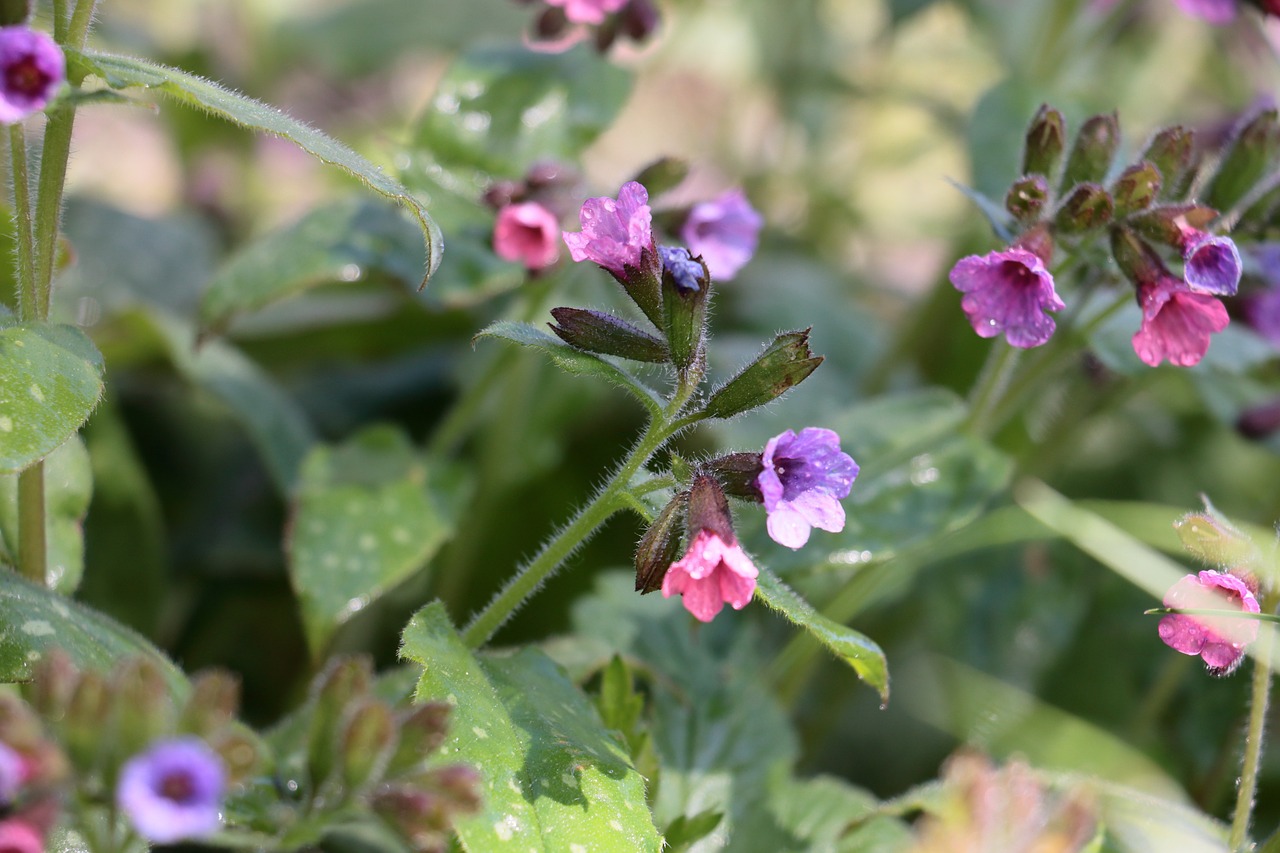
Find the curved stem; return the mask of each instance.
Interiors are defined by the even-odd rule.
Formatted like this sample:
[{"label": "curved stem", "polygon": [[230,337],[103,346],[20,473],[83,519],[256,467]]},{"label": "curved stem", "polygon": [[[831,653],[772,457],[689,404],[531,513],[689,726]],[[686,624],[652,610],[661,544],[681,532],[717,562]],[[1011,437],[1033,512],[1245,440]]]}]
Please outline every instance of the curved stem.
[{"label": "curved stem", "polygon": [[1252,688],[1249,722],[1245,742],[1245,748],[1236,804],[1228,841],[1229,849],[1233,851],[1244,849],[1255,798],[1263,745],[1271,679],[1271,631],[1262,631],[1254,654]]},{"label": "curved stem", "polygon": [[970,411],[965,427],[979,435],[985,435],[987,422],[996,402],[1000,400],[1018,365],[1021,351],[1005,342],[997,342],[988,357],[969,397]]},{"label": "curved stem", "polygon": [[34,245],[26,139],[23,125],[18,121],[9,126],[9,140],[14,203],[15,226],[17,247],[17,274],[20,320],[29,321],[36,318],[36,298],[33,269]]}]

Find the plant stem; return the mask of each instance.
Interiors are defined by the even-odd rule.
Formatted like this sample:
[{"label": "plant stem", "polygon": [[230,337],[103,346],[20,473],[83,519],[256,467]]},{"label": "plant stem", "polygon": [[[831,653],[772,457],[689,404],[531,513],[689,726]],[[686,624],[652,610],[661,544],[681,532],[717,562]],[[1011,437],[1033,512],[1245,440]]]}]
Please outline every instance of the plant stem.
[{"label": "plant stem", "polygon": [[1235,809],[1227,845],[1231,851],[1242,850],[1246,842],[1249,825],[1254,804],[1264,739],[1264,734],[1271,682],[1271,653],[1272,631],[1262,630],[1254,655],[1250,713],[1245,742],[1245,750]]},{"label": "plant stem", "polygon": [[988,357],[969,397],[970,411],[966,426],[969,430],[979,435],[984,435],[987,420],[994,406],[994,402],[999,400],[1017,367],[1021,351],[1005,342],[997,342]]},{"label": "plant stem", "polygon": [[25,131],[21,122],[14,122],[9,129],[9,140],[13,189],[15,225],[17,246],[17,276],[20,320],[28,321],[36,318],[36,296],[34,284],[33,265],[34,250],[29,179]]},{"label": "plant stem", "polygon": [[544,546],[533,560],[526,564],[484,609],[474,617],[463,633],[462,641],[472,648],[477,648],[490,640],[500,627],[549,576],[614,513],[624,505],[621,495],[639,469],[676,430],[660,420],[650,424],[630,454],[611,478],[588,504]]}]

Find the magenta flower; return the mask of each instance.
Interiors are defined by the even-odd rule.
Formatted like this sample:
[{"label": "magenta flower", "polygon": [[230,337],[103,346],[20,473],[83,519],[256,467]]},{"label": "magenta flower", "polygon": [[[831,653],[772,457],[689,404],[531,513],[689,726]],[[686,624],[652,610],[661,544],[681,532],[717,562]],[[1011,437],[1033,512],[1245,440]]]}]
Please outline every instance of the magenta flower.
[{"label": "magenta flower", "polygon": [[813,527],[837,533],[844,528],[845,514],[840,500],[848,495],[860,468],[852,457],[840,450],[838,434],[830,430],[810,427],[802,430],[798,435],[791,429],[768,440],[761,461],[763,468],[756,481],[768,514],[767,529],[770,537],[780,544],[797,550],[806,543]]},{"label": "magenta flower", "polygon": [[[1257,638],[1258,622],[1249,619],[1180,614],[1170,614],[1161,619],[1158,628],[1160,639],[1172,648],[1184,654],[1201,656],[1209,670],[1216,675],[1230,674],[1243,658],[1243,648]],[[1260,607],[1255,595],[1244,581],[1232,574],[1209,570],[1183,577],[1166,594],[1163,601],[1165,607],[1183,609],[1236,609],[1246,613],[1260,613]]]},{"label": "magenta flower", "polygon": [[699,203],[692,207],[680,231],[680,237],[694,256],[701,256],[714,280],[730,280],[748,263],[756,250],[759,232],[763,224],[762,216],[752,207],[741,189],[732,189],[712,200]]},{"label": "magenta flower", "polygon": [[671,566],[664,577],[661,589],[664,598],[682,594],[684,607],[699,621],[709,622],[718,614],[726,603],[736,610],[742,609],[753,597],[758,572],[751,560],[732,537],[727,541],[710,529],[702,529],[694,537],[685,555]]},{"label": "magenta flower", "polygon": [[617,200],[606,197],[590,198],[582,205],[580,213],[582,232],[562,232],[574,262],[591,261],[623,278],[627,265],[636,268],[641,265],[642,253],[647,249],[653,251],[652,216],[645,187],[633,181],[622,185]]},{"label": "magenta flower", "polygon": [[65,78],[65,60],[62,50],[46,33],[20,26],[0,27],[0,123],[15,123],[43,109],[52,98]]},{"label": "magenta flower", "polygon": [[1188,228],[1183,231],[1181,244],[1184,260],[1184,280],[1196,290],[1221,296],[1231,296],[1237,292],[1242,270],[1241,258],[1237,247],[1230,238],[1212,235],[1195,229]]},{"label": "magenta flower", "polygon": [[1230,319],[1225,308],[1214,296],[1193,291],[1186,283],[1170,276],[1163,276],[1150,283],[1140,283],[1137,288],[1137,298],[1143,313],[1141,328],[1133,335],[1132,342],[1135,352],[1143,362],[1152,367],[1159,365],[1165,359],[1175,366],[1193,366],[1199,362],[1209,347],[1211,335],[1226,328]]},{"label": "magenta flower", "polygon": [[219,829],[221,802],[225,785],[225,771],[220,757],[199,738],[185,737],[158,742],[126,762],[120,773],[116,796],[118,805],[138,833],[147,840],[163,844],[210,835]]},{"label": "magenta flower", "polygon": [[626,5],[627,0],[544,0],[548,5],[562,8],[568,21],[575,23],[596,25],[604,23],[607,16],[616,12]]},{"label": "magenta flower", "polygon": [[42,835],[38,829],[26,821],[15,819],[7,819],[0,822],[0,853],[44,853],[44,843]]},{"label": "magenta flower", "polygon": [[6,744],[0,742],[0,806],[12,804],[27,777],[27,762],[22,755]]},{"label": "magenta flower", "polygon": [[1219,25],[1230,23],[1235,18],[1237,11],[1237,5],[1236,0],[1174,0],[1178,7],[1185,13],[1193,17],[1199,18],[1212,24]]},{"label": "magenta flower", "polygon": [[526,268],[532,271],[542,270],[555,263],[559,256],[558,240],[559,226],[556,216],[544,206],[535,202],[508,204],[499,210],[495,223],[493,245],[495,253],[504,260],[523,263]]},{"label": "magenta flower", "polygon": [[1065,306],[1055,291],[1053,278],[1038,255],[1022,248],[1012,247],[982,256],[968,256],[958,261],[950,272],[951,283],[963,294],[962,307],[975,331],[980,337],[989,338],[1003,333],[1009,344],[1023,349],[1045,344],[1056,328],[1054,320],[1043,312],[1062,310]]}]

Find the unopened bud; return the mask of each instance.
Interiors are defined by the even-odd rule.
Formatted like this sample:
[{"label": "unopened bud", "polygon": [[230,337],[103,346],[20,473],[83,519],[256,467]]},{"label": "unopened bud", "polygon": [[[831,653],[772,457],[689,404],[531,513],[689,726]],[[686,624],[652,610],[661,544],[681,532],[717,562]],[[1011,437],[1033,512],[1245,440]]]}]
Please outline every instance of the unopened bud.
[{"label": "unopened bud", "polygon": [[1158,197],[1162,182],[1161,172],[1150,162],[1142,161],[1125,169],[1112,186],[1111,193],[1115,203],[1115,213],[1119,218],[1150,207]]},{"label": "unopened bud", "polygon": [[1005,207],[1020,223],[1031,223],[1038,221],[1049,201],[1050,189],[1047,180],[1039,174],[1029,174],[1015,181],[1006,196]]},{"label": "unopened bud", "polygon": [[1220,567],[1232,567],[1250,564],[1257,554],[1257,548],[1247,536],[1226,522],[1208,513],[1190,513],[1174,523],[1175,531],[1186,550],[1205,563]]},{"label": "unopened bud", "polygon": [[1042,105],[1028,127],[1024,150],[1022,173],[1027,175],[1038,174],[1049,180],[1053,177],[1060,163],[1065,147],[1065,122],[1061,112],[1046,105]]},{"label": "unopened bud", "polygon": [[808,377],[824,359],[820,356],[814,356],[809,347],[810,329],[780,334],[754,361],[714,392],[704,408],[704,415],[713,418],[728,418],[763,405],[775,399]]},{"label": "unopened bud", "polygon": [[1205,193],[1205,200],[1210,205],[1223,210],[1230,208],[1246,195],[1267,174],[1280,151],[1280,118],[1275,107],[1262,110],[1245,122],[1229,145],[1219,164],[1218,168]]},{"label": "unopened bud", "polygon": [[178,727],[179,732],[192,734],[206,739],[233,721],[239,705],[240,697],[240,682],[236,676],[224,670],[209,670],[197,674],[192,680],[192,691],[180,716]]},{"label": "unopened bud", "polygon": [[484,203],[495,210],[500,210],[522,199],[525,194],[525,188],[515,181],[505,180],[499,180],[490,185],[481,196]]},{"label": "unopened bud", "polygon": [[308,738],[308,768],[313,792],[318,791],[339,765],[339,735],[342,722],[351,704],[369,694],[372,680],[372,662],[366,655],[334,659],[315,681],[312,717]]},{"label": "unopened bud", "polygon": [[82,673],[70,700],[61,728],[63,744],[75,768],[80,772],[98,770],[109,747],[113,747],[112,739],[104,736],[104,722],[110,717],[112,701],[106,680],[99,672],[87,671]]},{"label": "unopened bud", "polygon": [[157,738],[171,731],[174,723],[174,710],[166,680],[157,663],[150,658],[140,656],[124,660],[112,674],[110,688],[113,694],[113,745],[118,755],[127,756],[140,752]]},{"label": "unopened bud", "polygon": [[226,773],[227,785],[236,785],[248,781],[257,771],[267,751],[251,730],[241,724],[234,724],[225,728],[208,738],[208,744],[222,759]]},{"label": "unopened bud", "polygon": [[79,679],[79,672],[69,656],[59,648],[47,651],[38,664],[34,667],[32,680],[23,685],[23,696],[41,716],[55,723],[62,719]]},{"label": "unopened bud", "polygon": [[723,542],[730,544],[737,541],[732,526],[732,518],[725,493],[717,480],[708,474],[695,475],[689,495],[688,504],[688,529],[692,537],[705,530],[717,535]]},{"label": "unopened bud", "polygon": [[710,288],[710,276],[702,260],[692,258],[686,248],[662,246],[659,251],[663,263],[662,286],[664,317],[663,327],[668,343],[672,361],[681,372],[700,369],[705,355],[705,317]]},{"label": "unopened bud", "polygon": [[1055,224],[1062,233],[1078,234],[1104,226],[1111,221],[1115,209],[1111,196],[1100,185],[1092,183],[1083,183],[1077,185],[1060,207],[1054,219]]},{"label": "unopened bud", "polygon": [[451,706],[443,702],[428,702],[415,706],[401,718],[399,725],[399,738],[384,773],[388,779],[420,768],[424,761],[439,748],[446,738]]},{"label": "unopened bud", "polygon": [[666,344],[660,339],[615,316],[606,313],[584,309],[561,307],[550,310],[557,324],[550,324],[551,330],[568,344],[584,351],[614,356],[642,362],[663,363],[671,360]]},{"label": "unopened bud", "polygon": [[1194,204],[1178,204],[1153,207],[1129,217],[1127,223],[1146,237],[1159,243],[1181,249],[1188,229],[1203,230],[1217,217],[1217,211],[1212,208]]},{"label": "unopened bud", "polygon": [[1112,114],[1094,116],[1086,121],[1078,133],[1068,159],[1061,186],[1064,192],[1081,183],[1101,181],[1107,173],[1120,140],[1118,117]]},{"label": "unopened bud", "polygon": [[350,714],[341,738],[342,768],[343,781],[348,794],[353,794],[378,781],[393,748],[396,731],[392,711],[387,704],[378,700],[371,700],[359,706]]},{"label": "unopened bud", "polygon": [[43,734],[40,722],[31,708],[17,696],[6,693],[0,693],[0,742],[18,751],[27,751],[43,740]]},{"label": "unopened bud", "polygon": [[1169,273],[1160,258],[1148,244],[1132,230],[1123,226],[1118,226],[1111,229],[1111,250],[1118,266],[1128,279],[1135,284],[1151,284]]},{"label": "unopened bud", "polygon": [[762,454],[757,452],[739,452],[718,457],[704,464],[702,469],[716,477],[728,495],[757,503],[763,502],[763,497],[756,482],[762,471]]},{"label": "unopened bud", "polygon": [[1161,189],[1158,197],[1166,199],[1179,197],[1187,179],[1191,174],[1195,150],[1193,131],[1180,126],[1173,126],[1162,130],[1155,134],[1149,142],[1140,159],[1154,165],[1161,177]]},{"label": "unopened bud", "polygon": [[635,552],[636,584],[635,589],[642,594],[647,594],[660,588],[666,572],[679,555],[682,526],[688,498],[688,492],[679,492],[666,505],[643,535]]}]

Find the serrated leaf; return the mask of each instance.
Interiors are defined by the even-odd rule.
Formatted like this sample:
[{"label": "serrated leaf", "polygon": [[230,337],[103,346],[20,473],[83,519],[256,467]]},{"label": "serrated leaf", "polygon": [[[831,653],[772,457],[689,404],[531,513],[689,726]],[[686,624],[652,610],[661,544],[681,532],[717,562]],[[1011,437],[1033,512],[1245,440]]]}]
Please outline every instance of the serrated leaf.
[{"label": "serrated leaf", "polygon": [[0,635],[0,681],[11,682],[27,680],[31,677],[32,667],[47,652],[55,648],[64,651],[79,668],[108,671],[124,657],[142,655],[152,659],[158,664],[173,695],[184,696],[188,689],[186,679],[178,668],[140,636],[102,614],[48,589],[31,584],[13,572],[0,571]]},{"label": "serrated leaf", "polygon": [[644,783],[617,741],[606,732],[589,701],[545,654],[529,649],[510,655],[475,654],[465,647],[451,625],[442,605],[437,602],[418,612],[405,629],[401,655],[425,666],[417,693],[418,701],[447,698],[453,708],[448,738],[441,750],[442,761],[467,763],[481,772],[481,812],[454,824],[464,848],[475,853],[499,850],[565,851],[578,844],[628,851],[659,851],[663,844],[645,806]]},{"label": "serrated leaf", "polygon": [[32,323],[11,325],[0,329],[0,473],[18,472],[46,456],[75,433],[93,410],[103,390],[103,366],[101,357],[91,341],[79,330],[70,326]]},{"label": "serrated leaf", "polygon": [[231,257],[210,282],[200,302],[200,323],[205,333],[221,333],[238,314],[250,312],[324,284],[383,276],[413,284],[422,265],[422,251],[416,228],[391,205],[360,199],[350,199],[313,211],[294,224],[251,243]]},{"label": "serrated leaf", "polygon": [[889,679],[886,659],[880,647],[858,631],[830,620],[819,613],[806,601],[767,569],[761,569],[757,582],[757,596],[793,623],[807,631],[825,647],[854,669],[858,676],[880,694],[882,703],[887,703],[889,695]]},{"label": "serrated leaf", "polygon": [[439,229],[422,203],[394,178],[353,150],[315,129],[269,106],[189,73],[135,58],[88,50],[81,52],[67,50],[68,63],[82,71],[100,76],[114,89],[137,87],[157,90],[244,127],[283,137],[324,162],[342,169],[370,189],[408,209],[418,223],[424,237],[426,250],[424,286],[440,262],[442,241]]},{"label": "serrated leaf", "polygon": [[286,547],[291,582],[299,597],[307,639],[314,655],[319,655],[336,629],[377,598],[414,573],[437,551],[453,532],[431,494],[427,467],[406,436],[394,427],[373,426],[339,446],[316,447],[303,463],[297,499],[290,522]]},{"label": "serrated leaf", "polygon": [[629,391],[656,417],[662,413],[662,403],[657,394],[629,373],[605,358],[581,351],[550,335],[528,324],[502,321],[491,325],[477,334],[476,339],[491,337],[509,341],[547,353],[555,364],[570,373],[601,378]]},{"label": "serrated leaf", "polygon": [[[84,565],[84,539],[82,523],[88,509],[93,490],[93,479],[89,456],[84,444],[77,435],[46,457],[44,472],[46,501],[47,585],[65,595],[72,595],[79,585]],[[18,542],[18,474],[0,475],[0,544]]]}]

